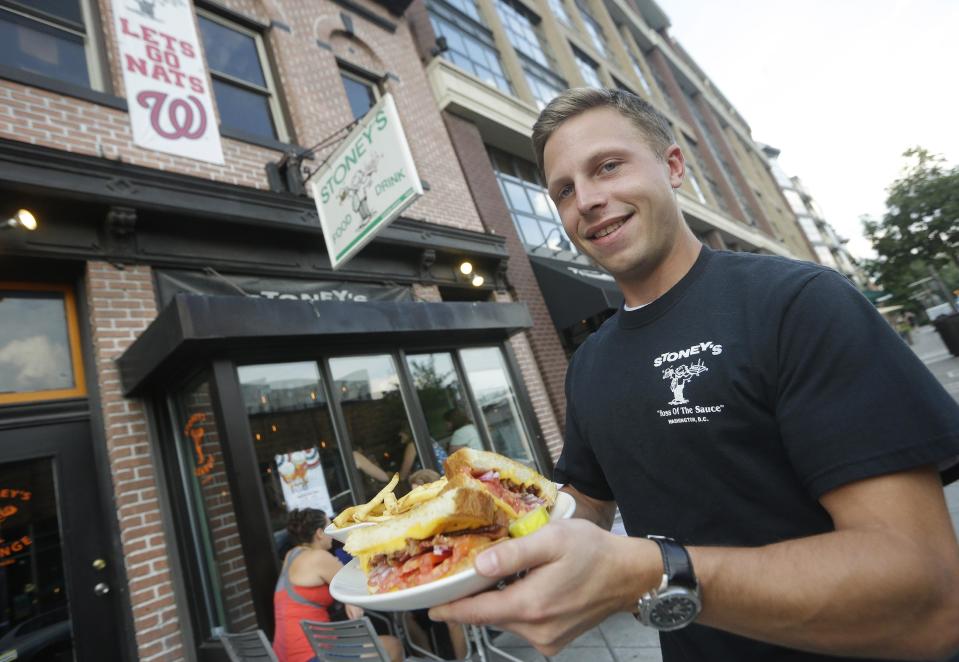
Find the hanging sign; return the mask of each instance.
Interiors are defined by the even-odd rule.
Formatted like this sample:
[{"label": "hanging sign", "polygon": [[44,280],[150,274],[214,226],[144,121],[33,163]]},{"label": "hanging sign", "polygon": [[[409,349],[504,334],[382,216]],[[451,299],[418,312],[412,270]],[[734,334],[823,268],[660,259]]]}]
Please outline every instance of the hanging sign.
[{"label": "hanging sign", "polygon": [[134,143],[143,148],[218,164],[224,163],[219,131],[208,85],[208,78],[199,43],[193,10],[189,0],[112,0],[115,26]]},{"label": "hanging sign", "polygon": [[424,193],[392,96],[387,92],[356,126],[310,182],[332,267],[337,270]]},{"label": "hanging sign", "polygon": [[333,512],[332,505],[318,449],[313,447],[275,456],[277,471],[281,481],[283,495],[287,510],[311,508],[322,510],[329,515]]}]

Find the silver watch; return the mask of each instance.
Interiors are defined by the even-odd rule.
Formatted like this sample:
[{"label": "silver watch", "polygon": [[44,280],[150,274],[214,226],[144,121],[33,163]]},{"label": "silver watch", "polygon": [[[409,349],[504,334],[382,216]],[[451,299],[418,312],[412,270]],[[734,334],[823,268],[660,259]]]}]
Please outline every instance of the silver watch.
[{"label": "silver watch", "polygon": [[664,573],[659,587],[644,594],[638,601],[638,620],[644,625],[662,631],[670,631],[682,628],[693,622],[702,609],[699,587],[688,552],[682,545],[670,538],[650,535],[646,537],[659,545],[663,559]]}]

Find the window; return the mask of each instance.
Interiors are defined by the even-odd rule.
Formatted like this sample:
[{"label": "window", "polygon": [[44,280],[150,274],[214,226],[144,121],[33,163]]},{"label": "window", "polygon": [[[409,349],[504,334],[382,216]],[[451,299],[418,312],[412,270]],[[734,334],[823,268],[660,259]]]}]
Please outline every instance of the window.
[{"label": "window", "polygon": [[89,23],[87,0],[38,0],[20,3],[0,0],[0,63],[28,72],[82,87],[102,89],[97,64],[96,40],[88,34],[86,27]]},{"label": "window", "polygon": [[482,415],[482,423],[492,444],[494,451],[531,466],[535,465],[524,423],[519,409],[516,391],[509,377],[501,350],[493,347],[462,350],[460,354],[467,378]]},{"label": "window", "polygon": [[440,458],[446,455],[455,436],[456,446],[469,445],[479,448],[483,447],[475,427],[475,423],[462,381],[454,363],[453,354],[446,352],[407,355],[408,367],[430,435],[430,442],[440,473],[444,470]]},{"label": "window", "polygon": [[608,55],[606,40],[605,35],[599,23],[593,16],[584,2],[577,0],[577,6],[583,19],[584,24],[598,53],[602,55]]},{"label": "window", "polygon": [[689,182],[701,203],[706,203],[706,199],[694,170],[693,166],[688,163],[686,165],[686,175]]},{"label": "window", "polygon": [[647,97],[651,97],[651,88],[638,59],[630,48],[626,48],[628,53],[635,73],[639,80]]},{"label": "window", "polygon": [[490,148],[491,159],[502,193],[521,238],[529,252],[546,247],[554,252],[569,251],[573,254],[577,253],[572,243],[568,241],[558,213],[534,165],[528,162],[494,148]]},{"label": "window", "polygon": [[272,77],[266,63],[267,59],[261,36],[257,33],[208,12],[198,11],[198,18],[201,36],[211,77],[222,128],[239,134],[261,139],[287,141],[289,137],[284,126]]},{"label": "window", "polygon": [[435,0],[428,5],[430,18],[435,34],[446,39],[448,49],[442,56],[484,82],[497,88],[507,94],[513,94],[512,86],[503,68],[490,30],[486,27],[473,4],[465,0],[455,3],[455,7],[443,1]]},{"label": "window", "polygon": [[712,175],[708,165],[705,161],[702,153],[697,142],[684,134],[686,142],[694,156],[696,161],[703,167],[703,174],[717,204],[724,213],[730,213],[727,203],[717,182]]},{"label": "window", "polygon": [[813,219],[805,215],[799,215],[798,219],[804,232],[810,241],[815,244],[820,244],[824,242],[824,238]]},{"label": "window", "polygon": [[376,103],[379,97],[379,90],[374,83],[355,74],[341,70],[341,77],[354,119],[358,120],[365,116]]},{"label": "window", "polygon": [[572,27],[571,20],[564,4],[564,0],[548,0],[550,8],[558,20],[568,28]]},{"label": "window", "polygon": [[528,82],[537,105],[541,109],[553,98],[561,93],[567,86],[566,81],[553,73],[557,67],[546,42],[542,37],[535,19],[506,0],[497,0],[497,9],[510,40],[520,58]]},{"label": "window", "polygon": [[14,283],[0,283],[0,405],[7,404],[86,396],[86,391],[75,300],[72,290],[67,286]]},{"label": "window", "polygon": [[604,86],[600,80],[597,65],[593,60],[574,47],[573,50],[576,61],[581,74],[587,86],[597,88],[603,88]]}]

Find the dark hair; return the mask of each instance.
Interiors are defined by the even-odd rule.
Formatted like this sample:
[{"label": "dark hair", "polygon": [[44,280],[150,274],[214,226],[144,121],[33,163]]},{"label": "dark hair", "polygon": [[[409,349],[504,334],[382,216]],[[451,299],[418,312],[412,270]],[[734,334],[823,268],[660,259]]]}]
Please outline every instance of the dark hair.
[{"label": "dark hair", "polygon": [[319,509],[307,508],[303,509],[296,509],[288,513],[287,526],[287,530],[295,544],[308,544],[312,542],[317,530],[325,528],[328,523],[328,518],[325,512]]},{"label": "dark hair", "polygon": [[471,423],[470,419],[467,416],[460,408],[452,408],[444,413],[443,417],[445,421],[450,423],[454,430]]},{"label": "dark hair", "polygon": [[548,103],[533,126],[532,139],[537,165],[543,172],[543,155],[547,141],[558,128],[568,120],[594,108],[613,108],[630,120],[643,136],[654,153],[662,159],[667,148],[676,142],[668,119],[650,104],[636,95],[622,90],[581,87],[568,89]]}]

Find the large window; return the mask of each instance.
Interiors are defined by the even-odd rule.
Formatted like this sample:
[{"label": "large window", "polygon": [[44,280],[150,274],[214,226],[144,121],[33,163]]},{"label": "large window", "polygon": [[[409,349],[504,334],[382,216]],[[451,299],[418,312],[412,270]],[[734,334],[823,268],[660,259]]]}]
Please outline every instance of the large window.
[{"label": "large window", "polygon": [[646,96],[650,98],[652,94],[651,88],[638,59],[629,47],[627,49],[634,72],[640,81]]},{"label": "large window", "polygon": [[706,204],[706,198],[704,194],[697,175],[696,175],[694,167],[687,162],[686,165],[686,177],[701,203]]},{"label": "large window", "polygon": [[379,91],[375,83],[359,75],[346,71],[341,70],[341,77],[353,117],[358,120],[365,116],[376,103],[379,97]]},{"label": "large window", "polygon": [[75,299],[70,287],[63,286],[17,283],[0,283],[0,405],[33,401],[79,397],[86,394]]},{"label": "large window", "polygon": [[211,76],[222,128],[248,137],[285,141],[289,138],[283,122],[275,87],[267,62],[262,37],[257,33],[209,12],[198,12],[199,27]]},{"label": "large window", "polygon": [[491,32],[482,21],[475,4],[466,0],[460,0],[452,4],[442,0],[432,0],[428,6],[431,22],[436,36],[445,38],[448,48],[442,56],[489,85],[496,87],[506,94],[513,94],[512,86],[502,66]]},{"label": "large window", "polygon": [[567,238],[558,213],[552,201],[547,194],[546,189],[535,166],[529,162],[494,148],[490,148],[491,160],[505,201],[527,250],[531,252],[540,249],[550,249],[555,252],[569,251],[575,255],[576,249]]},{"label": "large window", "polygon": [[550,8],[558,20],[567,27],[572,27],[571,20],[564,4],[564,0],[547,0]]},{"label": "large window", "polygon": [[507,0],[497,0],[496,6],[505,27],[508,36],[522,63],[525,74],[537,105],[541,109],[553,98],[561,93],[567,86],[566,82],[554,73],[558,68],[546,42],[542,37],[538,23],[539,19],[530,15],[526,10],[514,5]]},{"label": "large window", "polygon": [[718,183],[712,175],[697,142],[686,135],[686,142],[693,154],[697,163],[702,166],[702,173],[717,203],[721,210],[728,214],[730,211]]},{"label": "large window", "polygon": [[97,62],[96,43],[85,26],[90,26],[88,0],[38,0],[18,2],[0,0],[0,64],[82,87],[100,89]]},{"label": "large window", "polygon": [[589,34],[598,54],[603,55],[608,55],[606,37],[599,23],[592,14],[583,0],[577,0],[576,3],[582,17],[586,29]]},{"label": "large window", "polygon": [[600,79],[598,71],[598,65],[590,58],[574,47],[573,50],[577,65],[585,82],[589,87],[600,88],[604,87]]}]

